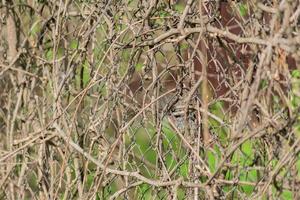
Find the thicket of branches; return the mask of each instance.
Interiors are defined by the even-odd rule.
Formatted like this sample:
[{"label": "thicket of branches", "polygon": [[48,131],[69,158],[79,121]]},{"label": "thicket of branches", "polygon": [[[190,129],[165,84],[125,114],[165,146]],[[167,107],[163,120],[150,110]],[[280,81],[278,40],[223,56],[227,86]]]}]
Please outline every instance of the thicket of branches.
[{"label": "thicket of branches", "polygon": [[244,1],[198,0],[175,1],[151,0],[110,0],[102,1],[38,0],[3,0],[0,5],[1,20],[0,59],[0,199],[260,199],[299,199],[300,147],[300,64],[300,17],[300,0],[254,0]]}]

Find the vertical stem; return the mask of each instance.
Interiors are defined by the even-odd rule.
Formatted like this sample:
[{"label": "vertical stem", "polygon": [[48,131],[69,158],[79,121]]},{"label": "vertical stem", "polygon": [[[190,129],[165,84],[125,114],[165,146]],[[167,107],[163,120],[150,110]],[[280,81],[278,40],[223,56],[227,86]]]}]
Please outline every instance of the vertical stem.
[{"label": "vertical stem", "polygon": [[201,87],[202,101],[203,105],[202,106],[204,110],[203,117],[203,142],[205,145],[208,144],[209,140],[209,132],[208,117],[208,113],[207,115],[208,109],[208,104],[209,96],[208,89],[207,70],[207,54],[205,46],[204,41],[201,41],[200,44],[200,49],[204,56],[204,61],[205,65],[203,66],[202,67],[202,71],[203,81]]},{"label": "vertical stem", "polygon": [[[8,60],[11,65],[14,61],[16,62],[12,65],[17,67],[17,61],[15,61],[15,57],[16,58],[18,53],[17,49],[18,45],[18,40],[17,29],[13,11],[9,9],[7,9],[7,17],[6,21],[7,27],[7,34],[8,52],[7,57],[8,55]],[[12,118],[9,124],[10,125],[8,129],[7,136],[8,140],[7,141],[7,147],[9,151],[13,151],[13,137],[16,120],[19,108],[21,104],[22,100],[23,89],[21,88],[17,96],[17,100],[13,114]],[[11,199],[15,198],[14,194],[15,194],[13,181],[12,180],[9,184],[9,188],[11,195]],[[10,173],[14,166],[13,164],[8,164],[7,167],[7,173]],[[17,72],[17,80],[18,86],[20,85],[21,81],[21,74]],[[8,163],[14,163],[14,159],[10,159],[9,158]]]},{"label": "vertical stem", "polygon": [[[202,73],[203,81],[201,87],[201,93],[202,101],[203,105],[202,105],[205,112],[203,114],[203,142],[205,145],[208,144],[209,140],[209,133],[208,116],[207,111],[208,113],[208,106],[209,96],[208,89],[207,70],[208,67],[207,56],[206,42],[204,39],[200,41],[199,48],[202,54],[202,62],[201,60],[202,67]],[[199,12],[201,15],[203,14],[202,9],[202,1],[199,1]],[[204,26],[203,21],[201,23],[202,26]]]}]

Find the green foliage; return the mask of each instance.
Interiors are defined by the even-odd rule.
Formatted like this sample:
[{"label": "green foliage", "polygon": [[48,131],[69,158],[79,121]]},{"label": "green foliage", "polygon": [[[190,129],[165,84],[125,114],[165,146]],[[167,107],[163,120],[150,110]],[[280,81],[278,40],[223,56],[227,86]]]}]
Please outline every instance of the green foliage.
[{"label": "green foliage", "polygon": [[70,49],[75,50],[79,47],[79,41],[75,39],[76,40],[72,40],[70,43]]},{"label": "green foliage", "polygon": [[[239,181],[250,182],[257,182],[257,170],[247,170],[243,169],[243,166],[250,166],[253,164],[254,160],[254,150],[255,148],[254,141],[250,140],[246,140],[241,146],[240,149],[235,151],[231,159],[231,164],[240,169],[234,170],[228,170],[225,177],[226,180],[232,180],[232,176],[236,177],[238,174],[238,177]],[[251,185],[242,185],[242,183],[239,187],[242,192],[243,190],[246,195],[251,195],[255,187]]]},{"label": "green foliage", "polygon": [[300,107],[300,95],[299,97],[300,91],[300,70],[294,70],[291,72],[292,80],[292,91],[290,93],[290,103],[293,109],[296,109]]},{"label": "green foliage", "polygon": [[[216,133],[221,142],[225,145],[227,143],[227,139],[228,131],[226,127],[222,125],[216,120],[210,117],[209,120],[209,124],[214,133]],[[225,122],[226,122],[226,119],[223,108],[224,107],[224,103],[221,101],[217,101],[210,105],[209,107],[209,111],[216,116]]]},{"label": "green foliage", "polygon": [[247,15],[248,11],[248,7],[246,3],[240,3],[239,6],[239,11],[240,15],[244,17],[245,16]]},{"label": "green foliage", "polygon": [[96,172],[90,172],[87,176],[86,183],[86,187],[89,188],[92,186],[95,180],[95,176],[96,178],[95,173]]},{"label": "green foliage", "polygon": [[296,69],[297,70],[293,70],[291,74],[293,78],[300,78],[300,70]]},{"label": "green foliage", "polygon": [[137,72],[142,71],[144,64],[142,63],[137,63],[135,67],[136,71],[139,71]]},{"label": "green foliage", "polygon": [[56,59],[58,59],[62,57],[64,52],[63,48],[58,48],[58,51],[57,49],[56,56],[54,53],[52,48],[48,48],[50,49],[46,50],[45,56],[46,60],[51,61],[55,58]]},{"label": "green foliage", "polygon": [[177,192],[177,196],[178,200],[185,200],[186,198],[186,194],[184,189],[180,188],[178,188]]},{"label": "green foliage", "polygon": [[210,151],[208,151],[206,152],[207,158],[209,169],[213,172],[214,172],[216,168],[216,165],[217,161],[216,163],[217,156]]},{"label": "green foliage", "polygon": [[31,172],[30,171],[27,175],[28,180],[28,184],[30,188],[34,191],[38,191],[39,187],[38,178],[35,173]]},{"label": "green foliage", "polygon": [[248,140],[244,142],[241,147],[241,151],[242,151],[244,155],[241,157],[244,159],[240,161],[244,164],[248,164],[247,165],[252,163],[254,158],[254,149],[253,144],[251,140]]},{"label": "green foliage", "polygon": [[53,59],[53,52],[50,48],[47,52],[46,50],[46,59],[50,61],[51,60]]},{"label": "green foliage", "polygon": [[[239,177],[240,182],[241,181],[250,182],[256,182],[257,180],[257,171],[255,170],[249,170],[251,171],[243,172],[241,173]],[[240,186],[243,192],[244,191],[246,195],[247,193],[247,195],[251,195],[253,191],[255,186],[249,185],[242,185]]]},{"label": "green foliage", "polygon": [[262,79],[260,83],[259,89],[260,88],[261,89],[265,89],[268,85],[268,81],[266,79]]},{"label": "green foliage", "polygon": [[106,96],[107,94],[107,88],[105,83],[101,82],[98,87],[98,90],[101,95]]},{"label": "green foliage", "polygon": [[293,197],[293,193],[292,192],[288,190],[284,190],[281,195],[282,199],[286,200],[290,200],[295,199]]},{"label": "green foliage", "polygon": [[40,23],[41,22],[38,21],[34,22],[34,23],[31,27],[29,34],[29,35],[33,36],[37,36],[41,29]]},{"label": "green foliage", "polygon": [[102,195],[101,193],[102,198],[99,199],[107,199],[107,197],[109,197],[117,191],[117,188],[115,180],[114,182],[113,182],[106,186],[102,189]]},{"label": "green foliage", "polygon": [[101,200],[99,193],[97,191],[96,196],[96,200]]},{"label": "green foliage", "polygon": [[148,200],[152,199],[151,188],[148,184],[143,184],[139,186],[138,187],[138,199]]},{"label": "green foliage", "polygon": [[164,134],[163,134],[165,139],[163,140],[163,144],[165,148],[171,147],[174,150],[179,150],[179,146],[178,146],[180,141],[178,136],[177,135],[170,126],[168,122],[164,121],[163,123],[163,127],[162,129]]},{"label": "green foliage", "polygon": [[90,78],[90,66],[87,60],[85,60],[85,62],[83,64],[83,80],[82,80],[84,85],[88,85],[87,84],[90,80],[91,76]]},{"label": "green foliage", "polygon": [[[174,154],[175,152],[175,155],[171,153],[168,153],[166,156],[166,164],[170,170],[171,170],[179,164],[180,164],[179,173],[180,173],[182,177],[188,177],[188,169],[189,163],[188,161],[184,161],[181,165],[180,161],[184,160],[185,156],[186,158],[186,153],[181,147],[181,140],[173,130],[170,126],[168,122],[164,122],[162,131],[163,129],[164,136],[163,143],[164,149],[171,149]],[[175,160],[174,156],[181,158],[178,162]]]},{"label": "green foliage", "polygon": [[159,12],[159,16],[162,18],[164,18],[168,16],[170,16],[170,15],[167,11],[163,10],[160,10]]},{"label": "green foliage", "polygon": [[105,45],[97,45],[93,50],[94,56],[95,54],[96,62],[97,64],[101,59],[101,58],[104,54],[104,49],[105,51],[104,46]]},{"label": "green foliage", "polygon": [[187,178],[189,175],[189,161],[185,161],[180,167],[180,171],[179,169],[180,173],[180,175],[185,178]]},{"label": "green foliage", "polygon": [[180,45],[181,50],[183,51],[188,49],[189,45],[188,43],[181,42]]},{"label": "green foliage", "polygon": [[142,156],[147,160],[152,163],[155,163],[156,159],[156,153],[152,145],[151,141],[154,134],[154,129],[149,124],[149,129],[148,127],[147,131],[143,128],[141,128],[137,131],[135,139],[137,145],[134,148],[134,149],[137,154]]},{"label": "green foliage", "polygon": [[296,163],[296,167],[298,172],[298,176],[300,177],[300,156],[298,156],[298,159]]},{"label": "green foliage", "polygon": [[90,75],[90,66],[87,60],[84,60],[83,64],[77,68],[75,78],[76,84],[79,89],[81,85],[81,83],[84,88],[87,85],[91,78]]},{"label": "green foliage", "polygon": [[176,4],[174,7],[177,12],[182,13],[184,11],[185,7],[184,5],[179,3],[180,4]]},{"label": "green foliage", "polygon": [[[21,52],[19,59],[3,72],[3,94],[0,101],[4,106],[0,110],[0,125],[4,125],[2,129],[8,133],[2,135],[4,144],[11,147],[3,150],[3,167],[12,166],[10,173],[5,175],[7,181],[15,179],[24,182],[15,190],[38,195],[42,192],[44,179],[52,184],[58,197],[64,198],[64,189],[68,188],[73,198],[78,198],[77,183],[78,175],[74,163],[74,158],[84,159],[84,163],[78,162],[79,168],[88,167],[81,172],[85,178],[83,196],[88,196],[87,192],[97,192],[94,199],[109,199],[117,190],[126,189],[126,185],[118,184],[120,179],[125,179],[129,185],[144,179],[120,173],[103,173],[103,168],[87,156],[91,156],[101,162],[109,152],[109,144],[121,135],[117,153],[113,152],[112,159],[122,154],[126,156],[105,167],[128,172],[135,172],[154,181],[169,181],[169,179],[162,180],[165,168],[173,180],[182,179],[187,182],[198,181],[201,185],[208,179],[202,172],[190,173],[199,169],[195,162],[195,157],[181,137],[186,137],[186,141],[193,147],[198,147],[197,140],[202,133],[201,127],[192,133],[182,132],[180,136],[165,119],[162,123],[162,130],[152,123],[152,108],[140,103],[140,96],[144,95],[147,104],[157,89],[160,96],[169,87],[164,85],[171,77],[178,81],[175,92],[180,101],[185,99],[185,94],[191,91],[189,79],[193,73],[185,64],[192,64],[193,58],[189,59],[185,55],[189,47],[187,40],[195,40],[199,34],[195,31],[198,26],[192,22],[185,21],[184,26],[188,32],[184,40],[181,33],[168,35],[174,42],[158,37],[167,31],[175,29],[180,15],[185,10],[186,2],[178,1],[172,8],[176,16],[167,9],[167,3],[158,0],[146,19],[145,13],[150,10],[139,0],[112,1],[109,7],[90,0],[70,2],[59,9],[59,5],[49,3],[42,9],[34,3],[29,5],[31,18],[22,19],[25,5],[29,2],[22,0],[17,4],[11,4],[8,11],[14,13],[18,27],[18,35],[28,38],[28,48],[26,52]],[[226,192],[227,199],[236,199],[253,194],[255,188],[259,190],[258,178],[265,184],[268,179],[265,172],[271,173],[283,162],[289,163],[279,170],[276,179],[288,177],[285,183],[292,182],[290,170],[295,168],[291,166],[294,161],[300,177],[300,155],[291,155],[284,160],[281,156],[294,149],[290,148],[300,135],[300,117],[296,110],[300,105],[300,69],[292,71],[286,78],[291,85],[284,88],[283,95],[288,94],[288,102],[293,111],[292,115],[298,118],[286,135],[274,129],[292,120],[283,111],[282,95],[275,91],[266,73],[262,74],[260,82],[258,94],[254,93],[255,98],[252,103],[260,108],[261,119],[266,121],[272,129],[263,130],[246,141],[245,136],[254,132],[246,121],[237,137],[233,139],[237,117],[230,118],[224,110],[224,102],[213,100],[212,90],[209,108],[209,117],[208,122],[212,140],[210,146],[202,146],[194,149],[205,162],[212,173],[220,170],[210,185]],[[128,102],[128,85],[136,74],[126,73],[134,67],[136,73],[142,71],[144,60],[148,61],[150,73],[155,67],[150,64],[155,63],[163,69],[174,66],[171,70],[161,72],[162,78],[151,89],[146,81],[142,80],[141,93]],[[242,30],[252,30],[258,24],[271,25],[263,18],[255,17],[255,24],[242,18],[254,14],[257,5],[244,1],[233,1],[224,7],[228,12],[231,6],[235,6],[234,14],[228,13],[236,23],[241,25]],[[136,199],[168,199],[168,195],[173,192],[174,185],[159,187],[144,183],[129,189],[135,192]],[[201,36],[204,41],[214,44],[218,35],[225,40],[230,40],[230,46],[238,48],[243,45],[250,54],[255,55],[267,46],[256,41],[249,43],[239,41],[227,34],[214,34],[219,31],[209,31]],[[216,96],[232,100],[238,107],[244,99],[243,92],[246,87],[242,81],[237,84],[226,74],[222,81],[231,83],[230,95]],[[223,52],[221,45],[210,45],[208,52],[220,69],[224,66],[219,57],[227,58],[227,52]],[[273,187],[273,197],[285,199],[293,199],[293,192],[283,189],[278,181],[278,188]],[[177,186],[177,199],[188,199],[193,188],[189,188],[185,184]],[[108,82],[98,82],[86,93],[79,93],[91,80],[91,73]],[[194,1],[186,19],[201,20],[198,8],[198,2]],[[24,65],[22,76],[25,82],[21,85],[5,84],[6,80],[14,81],[19,78],[14,76],[20,74],[17,70],[19,64]],[[276,48],[286,49],[285,45],[277,45],[271,52],[269,70],[277,70],[273,63],[278,56]],[[132,117],[130,111],[144,109],[146,117],[139,121],[139,115],[131,125]],[[50,166],[51,177],[44,177],[43,169],[36,162],[37,158]],[[103,174],[103,184],[98,191],[94,184],[99,176],[96,171]],[[264,94],[268,90],[272,93],[271,105],[264,105]],[[53,86],[62,84],[60,97],[53,98]],[[55,78],[57,72],[71,72],[65,82],[61,82],[61,77]],[[249,68],[263,61],[258,55],[253,61],[245,63]],[[224,24],[209,23],[211,26],[226,32],[228,27]],[[238,34],[237,38],[262,38],[249,32],[246,34]],[[86,51],[78,48],[87,41],[92,41],[93,45],[88,45]],[[0,194],[0,199],[6,199],[6,188],[7,183],[3,182],[4,190]],[[240,141],[244,142],[230,155],[226,154]],[[281,39],[293,37],[294,32],[290,34],[286,31]],[[83,102],[83,109],[74,109],[79,101]],[[102,144],[100,136],[104,136],[110,142]],[[59,177],[66,166],[69,170],[63,177]],[[199,190],[199,198],[206,199],[204,192]],[[73,143],[78,144],[85,153],[73,147]],[[215,14],[220,12],[212,6],[210,12]],[[263,37],[272,39],[272,35],[266,32]],[[41,153],[37,152],[44,146],[48,148]],[[147,45],[147,41],[155,40],[153,45]],[[222,11],[219,19],[227,18]],[[66,139],[55,133],[65,133]],[[93,61],[88,60],[85,56],[93,56]],[[290,23],[290,27],[294,30],[295,23]],[[224,179],[232,183],[223,184]],[[105,9],[105,15],[98,9]],[[22,40],[16,45],[22,47]],[[226,155],[226,161],[219,166]],[[170,103],[170,113],[174,109]],[[56,131],[56,124],[61,129]],[[195,106],[193,98],[191,107]],[[196,70],[197,77],[201,72]],[[231,73],[227,69],[223,73]],[[208,76],[214,78],[215,73]],[[146,95],[146,88],[150,88]],[[82,142],[78,136],[83,137]],[[109,93],[107,86],[109,82]]]}]

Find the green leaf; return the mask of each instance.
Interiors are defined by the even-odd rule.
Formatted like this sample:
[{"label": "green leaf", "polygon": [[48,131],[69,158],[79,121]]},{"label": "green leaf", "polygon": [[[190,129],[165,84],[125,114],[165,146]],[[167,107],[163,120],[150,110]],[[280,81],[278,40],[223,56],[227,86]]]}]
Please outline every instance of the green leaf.
[{"label": "green leaf", "polygon": [[246,194],[251,195],[254,189],[254,186],[249,185],[245,185],[243,186],[242,187],[243,190]]},{"label": "green leaf", "polygon": [[185,7],[183,4],[176,4],[174,7],[176,11],[182,13],[184,11]]},{"label": "green leaf", "polygon": [[266,79],[262,79],[264,80],[261,80],[259,88],[262,89],[264,89],[267,85],[268,87],[268,81]]},{"label": "green leaf", "polygon": [[300,156],[298,156],[298,161],[296,162],[296,166],[298,173],[299,178],[300,176]]},{"label": "green leaf", "polygon": [[[255,170],[251,170],[251,171],[244,173],[243,171],[239,177],[240,182],[241,181],[250,182],[256,182],[257,180],[257,171]],[[254,186],[248,185],[242,185],[241,187],[243,190],[247,195],[251,195],[254,189]]]},{"label": "green leaf", "polygon": [[39,34],[41,27],[40,29],[39,21],[36,21],[31,27],[30,31],[30,35],[38,35],[38,32]]},{"label": "green leaf", "polygon": [[[84,88],[90,80],[90,68],[89,64],[87,60],[85,60],[82,65],[83,66],[79,66],[76,70],[75,81],[76,86],[79,87],[80,87],[81,83],[82,80],[83,86]],[[81,78],[81,73],[83,73],[82,76]],[[81,71],[82,70],[84,71]]]},{"label": "green leaf", "polygon": [[138,189],[138,199],[151,199],[151,189],[149,185],[147,184],[143,184],[139,186]]},{"label": "green leaf", "polygon": [[181,189],[183,188],[178,188],[177,192],[177,196],[179,200],[183,200],[186,199],[186,195],[185,190]]},{"label": "green leaf", "polygon": [[156,150],[155,152],[153,148],[149,150],[147,150],[144,154],[144,156],[146,160],[152,163],[155,163],[157,157],[156,152]]},{"label": "green leaf", "polygon": [[241,16],[243,16],[243,17],[247,15],[247,13],[248,9],[246,4],[245,3],[241,3],[239,6],[239,11]]},{"label": "green leaf", "polygon": [[162,18],[169,16],[169,13],[164,10],[160,10],[162,11],[159,11],[159,16]]},{"label": "green leaf", "polygon": [[188,171],[189,167],[189,165],[188,161],[185,161],[180,167],[180,175],[183,177],[187,178],[189,173]]},{"label": "green leaf", "polygon": [[[222,144],[226,143],[228,132],[227,128],[219,123],[218,121],[212,118],[209,118],[209,124],[212,129],[218,136],[219,137]],[[223,105],[224,107],[224,102],[220,101],[216,101],[216,102],[209,106],[209,111],[213,114],[218,117],[222,120],[225,121],[226,119],[224,112]]]},{"label": "green leaf", "polygon": [[51,61],[54,57],[54,55],[56,59],[58,59],[62,57],[64,53],[64,52],[63,48],[59,48],[56,53],[57,54],[54,54],[52,49],[47,50],[46,53],[45,58],[46,56],[46,60]]},{"label": "green leaf", "polygon": [[216,167],[216,155],[215,155],[210,151],[208,151],[207,154],[207,160],[209,167],[212,172],[214,172]]},{"label": "green leaf", "polygon": [[225,180],[231,180],[232,178],[232,173],[229,169],[226,173],[225,178]]},{"label": "green leaf", "polygon": [[78,48],[79,44],[79,41],[77,40],[72,40],[70,44],[70,49],[74,50]]},{"label": "green leaf", "polygon": [[166,166],[168,170],[169,170],[173,169],[176,165],[177,164],[171,153],[169,153],[165,156]]},{"label": "green leaf", "polygon": [[90,79],[90,67],[88,61],[86,60],[83,65],[83,71],[84,69],[83,74],[83,82],[84,86],[86,86]]},{"label": "green leaf", "polygon": [[100,196],[98,192],[96,194],[96,200],[100,200]]},{"label": "green leaf", "polygon": [[86,182],[88,188],[90,188],[92,185],[94,181],[95,175],[95,173],[93,172],[89,174],[88,174]]},{"label": "green leaf", "polygon": [[240,152],[236,151],[235,151],[233,155],[231,160],[231,164],[239,164],[240,158]]},{"label": "green leaf", "polygon": [[172,128],[171,130],[169,123],[165,121],[163,123],[163,128],[162,128],[164,135],[165,138],[164,138],[163,142],[166,147],[169,146],[171,146],[174,150],[178,149],[178,145],[180,140],[179,139],[176,134],[173,130]]},{"label": "green leaf", "polygon": [[287,190],[284,190],[282,193],[281,197],[283,198],[281,199],[288,200],[292,200],[293,199],[293,195],[291,191]]},{"label": "green leaf", "polygon": [[53,51],[51,49],[47,51],[46,54],[46,58],[48,61],[53,59]]},{"label": "green leaf", "polygon": [[300,70],[296,69],[297,70],[293,70],[291,74],[293,78],[300,78]]},{"label": "green leaf", "polygon": [[224,115],[223,111],[224,103],[225,102],[220,101],[216,101],[216,102],[212,104],[209,108],[209,109],[213,114],[217,115],[217,116],[222,118]]},{"label": "green leaf", "polygon": [[128,60],[130,59],[131,53],[129,50],[126,50],[122,51],[122,58],[127,61]]},{"label": "green leaf", "polygon": [[180,46],[181,50],[185,50],[188,49],[189,45],[186,43],[181,43]]},{"label": "green leaf", "polygon": [[107,88],[105,83],[100,83],[98,87],[98,90],[101,95],[106,96],[107,94]]},{"label": "green leaf", "polygon": [[297,109],[300,105],[300,98],[294,95],[292,95],[291,100],[291,104],[294,109]]},{"label": "green leaf", "polygon": [[144,65],[142,64],[144,63],[137,63],[135,67],[135,68],[137,71],[141,71],[142,70]]},{"label": "green leaf", "polygon": [[249,157],[252,157],[254,155],[253,151],[252,142],[249,140],[247,140],[247,141],[243,143],[242,147],[242,151]]}]

